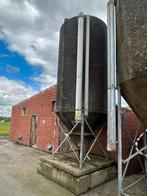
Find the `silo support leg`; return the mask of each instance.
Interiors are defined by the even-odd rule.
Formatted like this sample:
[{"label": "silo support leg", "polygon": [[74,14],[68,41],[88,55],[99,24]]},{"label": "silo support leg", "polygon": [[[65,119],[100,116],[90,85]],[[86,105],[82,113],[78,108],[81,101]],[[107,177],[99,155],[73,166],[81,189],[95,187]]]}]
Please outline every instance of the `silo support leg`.
[{"label": "silo support leg", "polygon": [[80,169],[82,169],[83,162],[84,152],[84,115],[82,111],[82,115],[81,126],[81,137],[80,150]]},{"label": "silo support leg", "polygon": [[118,86],[118,106],[117,111],[118,109],[117,113],[118,117],[117,121],[118,119],[118,196],[124,195],[123,194],[123,186],[122,171],[122,136],[121,121],[121,98],[120,89]]}]

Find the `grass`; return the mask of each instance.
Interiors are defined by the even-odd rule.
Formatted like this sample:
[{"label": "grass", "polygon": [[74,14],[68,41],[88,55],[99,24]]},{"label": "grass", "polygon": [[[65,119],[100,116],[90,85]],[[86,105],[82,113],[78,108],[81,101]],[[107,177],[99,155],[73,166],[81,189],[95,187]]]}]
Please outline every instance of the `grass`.
[{"label": "grass", "polygon": [[10,123],[0,123],[0,136],[5,136],[9,135],[9,133]]}]

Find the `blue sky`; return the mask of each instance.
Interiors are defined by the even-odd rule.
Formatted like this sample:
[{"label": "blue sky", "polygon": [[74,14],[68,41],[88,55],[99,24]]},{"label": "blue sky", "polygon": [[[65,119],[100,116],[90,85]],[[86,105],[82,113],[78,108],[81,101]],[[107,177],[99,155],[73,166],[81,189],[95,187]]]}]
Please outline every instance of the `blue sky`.
[{"label": "blue sky", "polygon": [[58,59],[58,54],[59,32],[60,28],[63,23],[65,18],[69,18],[78,14],[82,11],[86,14],[90,14],[100,18],[106,22],[106,8],[107,0],[92,0],[88,1],[82,0],[44,0],[46,1],[38,0],[0,0],[0,115],[10,116],[11,112],[12,106],[29,97],[47,88],[56,83]]},{"label": "blue sky", "polygon": [[105,22],[107,17],[106,11],[107,0],[86,0],[47,0],[44,1],[40,0],[0,0],[0,115],[10,116],[11,114],[12,106],[29,97],[47,88],[56,83],[57,77],[58,54],[59,36],[60,28],[66,18],[69,18],[75,16],[81,12],[95,16],[101,19]]},{"label": "blue sky", "polygon": [[44,0],[46,1],[38,0],[0,0],[0,115],[10,116],[11,114],[12,106],[29,97],[47,88],[56,83],[57,77],[58,54],[59,36],[60,28],[66,18],[73,17],[81,12],[99,17],[101,19],[105,22],[107,17],[106,10],[107,0],[89,0]]},{"label": "blue sky", "polygon": [[0,76],[2,76],[6,77],[11,80],[18,80],[22,81],[28,85],[32,86],[34,90],[40,90],[40,83],[36,81],[35,81],[31,78],[38,76],[36,75],[40,75],[42,73],[42,69],[41,66],[32,67],[25,59],[24,57],[20,55],[16,52],[14,52],[8,49],[7,43],[3,42],[5,41],[0,41]]}]

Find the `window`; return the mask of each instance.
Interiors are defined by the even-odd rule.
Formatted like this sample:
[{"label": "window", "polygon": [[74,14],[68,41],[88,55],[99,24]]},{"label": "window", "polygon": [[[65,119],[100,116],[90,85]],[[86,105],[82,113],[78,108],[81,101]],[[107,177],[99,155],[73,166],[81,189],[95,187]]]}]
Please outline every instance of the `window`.
[{"label": "window", "polygon": [[51,111],[54,112],[55,112],[56,105],[56,101],[52,101],[52,106]]},{"label": "window", "polygon": [[28,108],[25,107],[21,108],[21,114],[22,116],[26,116],[27,114],[27,109]]}]

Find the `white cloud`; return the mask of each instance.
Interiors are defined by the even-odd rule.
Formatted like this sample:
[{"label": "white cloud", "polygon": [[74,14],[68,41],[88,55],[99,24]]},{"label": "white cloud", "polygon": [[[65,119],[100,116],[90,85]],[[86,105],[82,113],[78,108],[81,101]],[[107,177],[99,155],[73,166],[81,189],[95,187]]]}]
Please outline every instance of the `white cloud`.
[{"label": "white cloud", "polygon": [[[59,33],[60,27],[66,17],[71,17],[77,14],[82,11],[86,13],[98,16],[104,20],[106,20],[106,0],[103,1],[99,0],[97,1],[93,0],[89,1],[81,0],[82,1],[76,0],[55,0],[44,0],[46,1],[38,0],[0,0],[0,28],[1,30],[0,37],[6,40],[8,44],[9,49],[17,52],[24,56],[27,61],[34,66],[41,65],[43,68],[43,74],[56,77],[57,67],[58,47],[59,37]],[[43,89],[46,85],[44,87],[44,78],[42,82],[41,78],[43,78],[41,74],[40,78],[40,82]],[[50,80],[46,81],[47,85],[51,85]]]},{"label": "white cloud", "polygon": [[38,82],[42,83],[41,91],[42,90],[44,90],[44,88],[48,88],[48,84],[49,82],[51,86],[52,85],[56,84],[57,80],[56,82],[56,77],[46,74],[47,75],[44,74],[42,74],[33,78],[36,82]]},{"label": "white cloud", "polygon": [[[56,78],[57,66],[57,61],[58,33],[59,29],[56,29],[52,27],[54,23],[50,16],[50,11],[47,17],[44,11],[37,7],[36,2],[38,1],[30,1],[4,0],[0,0],[0,20],[1,38],[5,39],[8,45],[9,49],[15,51],[24,56],[27,61],[34,66],[38,66],[36,65],[42,66],[43,70],[43,74],[53,75],[50,70],[55,71],[54,75]],[[44,81],[40,80],[42,88],[44,88]],[[48,87],[52,84],[48,81]],[[54,67],[54,69],[51,68]]]},{"label": "white cloud", "polygon": [[[55,83],[56,79],[58,54],[59,30],[65,18],[69,18],[76,15],[82,11],[86,14],[91,14],[97,16],[106,21],[106,4],[107,0],[91,0],[89,1],[81,0],[28,0],[0,0],[0,39],[5,40],[7,44],[9,49],[16,52],[20,54],[33,66],[41,66],[43,71],[40,75],[32,78],[35,81],[39,82],[41,86],[41,90]],[[31,87],[27,87],[23,84],[15,81],[10,81],[5,78],[1,77],[1,82],[8,86],[5,89],[5,94],[0,88],[1,96],[0,100],[3,101],[3,105],[7,105],[9,102],[8,106],[4,107],[2,106],[1,101],[0,104],[0,111],[6,113],[11,108],[9,108],[11,104],[16,103],[25,98],[25,93],[28,97],[31,93],[35,93]],[[4,96],[6,94],[8,97]]]},{"label": "white cloud", "polygon": [[10,73],[16,73],[20,71],[20,68],[9,64],[6,64],[6,68],[5,66],[7,72]]},{"label": "white cloud", "polygon": [[10,113],[12,105],[13,105],[20,102],[21,101],[37,93],[38,92],[34,90],[30,87],[26,85],[22,82],[20,81],[8,80],[8,79],[4,77],[0,77],[0,115],[3,115],[10,116]]}]

